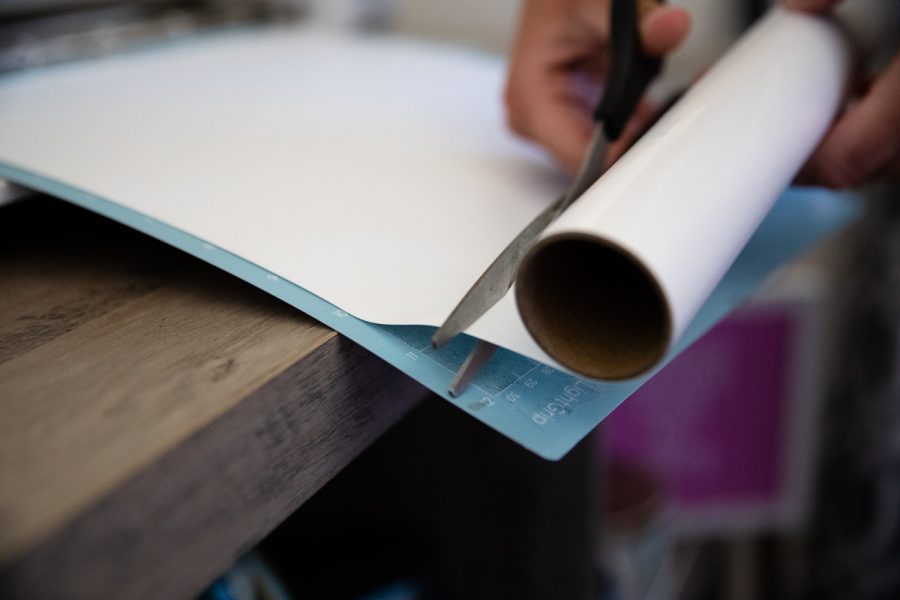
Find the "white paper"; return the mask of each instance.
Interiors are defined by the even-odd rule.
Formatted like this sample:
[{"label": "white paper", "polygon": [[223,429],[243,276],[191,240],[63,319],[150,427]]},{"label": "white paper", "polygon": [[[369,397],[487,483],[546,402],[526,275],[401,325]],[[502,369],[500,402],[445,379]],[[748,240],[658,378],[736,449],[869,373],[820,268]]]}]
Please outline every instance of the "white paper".
[{"label": "white paper", "polygon": [[540,152],[506,133],[500,101],[503,67],[495,57],[431,45],[391,39],[360,39],[303,28],[240,33],[86,64],[50,68],[0,79],[0,159],[119,203],[198,236],[294,282],[360,318],[379,323],[438,323],[490,261],[522,227],[563,189],[566,183]]},{"label": "white paper", "polygon": [[[202,238],[303,287],[357,317],[379,323],[439,325],[492,259],[566,184],[542,153],[506,133],[500,101],[504,66],[494,57],[421,43],[380,38],[354,38],[300,28],[241,32],[102,60],[11,75],[0,80],[0,161],[106,198]],[[805,118],[806,109],[769,100],[774,72],[781,86],[788,73],[771,63],[774,52],[764,60],[749,60],[721,75],[723,85],[710,85],[612,170],[591,193],[625,193],[624,182],[649,163],[666,165],[666,173],[685,171],[699,188],[711,184],[726,194],[730,182],[716,180],[722,169],[707,162],[714,144],[758,178],[761,186],[721,200],[752,221],[766,212],[763,206],[743,202],[757,191],[768,200],[786,184],[824,127],[819,108],[798,145],[765,144],[773,156],[761,168],[758,126],[770,130],[777,112],[785,127]],[[510,294],[469,330],[474,335],[553,365],[525,331]],[[708,273],[699,278],[691,269],[661,266],[673,289],[687,289],[677,320],[681,325],[714,283]],[[725,253],[724,266],[737,250],[731,231],[711,231],[700,253]],[[842,84],[828,74],[799,96],[809,100],[823,87],[831,94]],[[733,85],[748,97],[737,106],[719,105],[719,94],[734,97]],[[804,57],[821,53],[820,37],[810,36]],[[641,178],[642,191],[653,187],[657,174]],[[691,130],[698,125],[722,127],[720,132]],[[671,211],[677,222],[696,212]],[[791,73],[801,82],[809,77],[801,71]],[[788,71],[807,65],[788,61]]]}]

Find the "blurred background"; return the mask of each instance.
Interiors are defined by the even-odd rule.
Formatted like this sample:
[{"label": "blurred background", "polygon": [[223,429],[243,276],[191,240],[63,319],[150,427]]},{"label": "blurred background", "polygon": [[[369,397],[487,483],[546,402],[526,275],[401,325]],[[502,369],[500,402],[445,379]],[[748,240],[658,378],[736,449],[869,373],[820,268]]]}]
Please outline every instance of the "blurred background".
[{"label": "blurred background", "polygon": [[[896,189],[882,185],[859,191],[866,208],[863,221],[775,278],[749,305],[718,326],[624,404],[595,433],[559,464],[539,460],[440,401],[425,403],[333,481],[209,589],[205,598],[554,598],[735,598],[900,598],[900,206]],[[219,1],[5,0],[0,3],[0,72],[128,50],[223,28],[301,22],[371,35],[405,35],[503,55],[512,43],[520,2],[516,0],[301,0]],[[686,85],[766,9],[763,0],[679,0],[693,14],[694,26],[687,44],[670,59],[656,93],[662,95]]]},{"label": "blurred background", "polygon": [[[500,54],[506,53],[515,32],[520,0],[508,0],[443,2],[439,0],[4,0],[0,5],[0,70],[13,69],[81,56],[115,51],[164,38],[175,38],[213,27],[244,25],[255,22],[306,20],[332,26],[371,31],[389,31],[405,35],[467,45]],[[668,63],[669,77],[687,81],[725,49],[739,32],[765,9],[766,0],[682,0],[676,3],[691,9],[694,21],[691,39]]]}]

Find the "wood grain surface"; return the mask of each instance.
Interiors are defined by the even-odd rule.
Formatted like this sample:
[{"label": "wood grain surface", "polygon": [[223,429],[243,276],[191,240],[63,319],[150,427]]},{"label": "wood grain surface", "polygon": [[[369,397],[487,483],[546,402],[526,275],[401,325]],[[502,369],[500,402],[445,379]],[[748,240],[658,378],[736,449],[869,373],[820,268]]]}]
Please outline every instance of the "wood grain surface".
[{"label": "wood grain surface", "polygon": [[37,598],[190,597],[294,510],[425,395],[425,390],[379,359],[292,308],[203,263],[133,231],[58,201],[41,197],[0,209],[0,518],[0,596]]}]

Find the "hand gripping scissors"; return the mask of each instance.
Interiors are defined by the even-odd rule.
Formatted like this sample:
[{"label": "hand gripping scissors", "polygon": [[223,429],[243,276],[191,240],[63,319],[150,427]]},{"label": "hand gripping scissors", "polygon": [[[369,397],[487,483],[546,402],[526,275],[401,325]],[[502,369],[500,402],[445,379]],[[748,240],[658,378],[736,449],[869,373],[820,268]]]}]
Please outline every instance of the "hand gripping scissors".
[{"label": "hand gripping scissors", "polygon": [[[497,257],[464,296],[432,338],[433,347],[439,348],[469,327],[505,295],[515,280],[521,260],[547,227],[597,180],[605,170],[604,161],[608,144],[618,139],[649,84],[661,70],[662,62],[660,58],[647,55],[642,48],[639,30],[638,0],[613,0],[610,4],[610,65],[605,89],[593,116],[594,126],[591,140],[575,177],[567,190],[528,224]],[[496,350],[496,345],[480,340],[460,368],[448,389],[454,396],[459,395]]]}]

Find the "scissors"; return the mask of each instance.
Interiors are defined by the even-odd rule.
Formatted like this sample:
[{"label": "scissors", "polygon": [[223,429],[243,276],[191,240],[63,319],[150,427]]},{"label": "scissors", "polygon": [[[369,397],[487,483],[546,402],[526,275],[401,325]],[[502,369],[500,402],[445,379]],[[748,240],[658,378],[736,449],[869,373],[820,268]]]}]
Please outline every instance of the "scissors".
[{"label": "scissors", "polygon": [[[473,285],[433,336],[432,346],[440,348],[474,323],[505,295],[515,280],[521,260],[547,227],[600,177],[605,170],[604,161],[608,144],[618,139],[649,84],[658,74],[663,63],[660,58],[647,55],[642,49],[639,29],[638,0],[612,0],[610,8],[610,66],[605,90],[593,115],[594,126],[592,136],[575,178],[565,192],[527,225],[497,257]],[[489,359],[497,347],[489,342],[480,341],[462,364],[448,390],[457,397]]]}]

